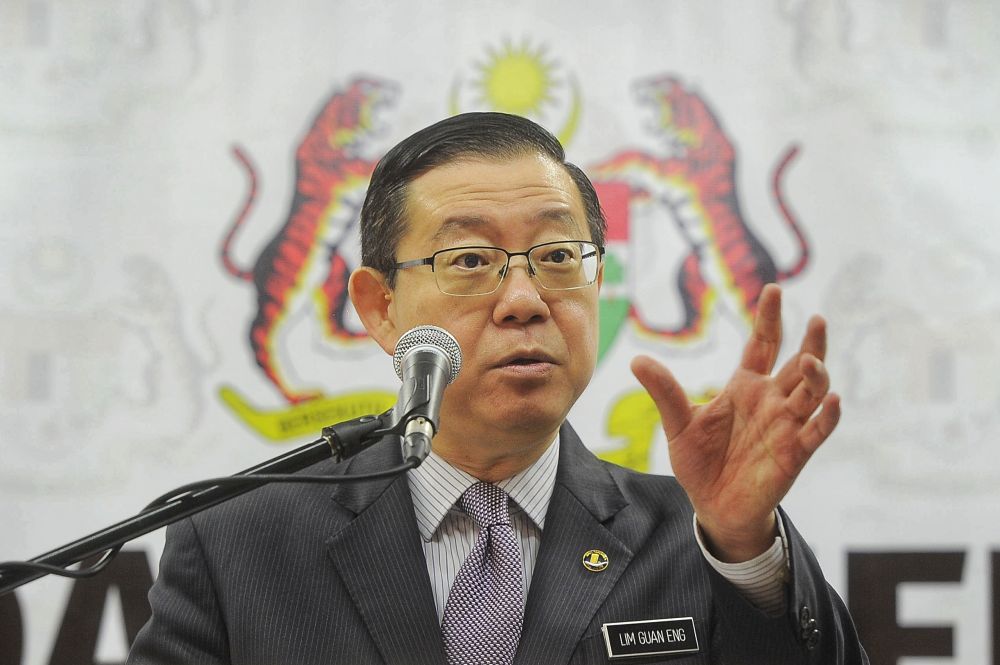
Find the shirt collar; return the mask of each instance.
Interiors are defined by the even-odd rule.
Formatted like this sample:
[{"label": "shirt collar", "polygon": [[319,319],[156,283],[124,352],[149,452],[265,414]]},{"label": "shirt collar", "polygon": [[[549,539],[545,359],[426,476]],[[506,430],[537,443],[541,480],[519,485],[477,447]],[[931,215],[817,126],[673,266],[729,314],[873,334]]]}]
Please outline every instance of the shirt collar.
[{"label": "shirt collar", "polygon": [[[432,451],[420,466],[408,472],[409,486],[414,507],[418,529],[423,540],[429,542],[447,514],[465,491],[479,479],[453,466]],[[515,475],[495,484],[509,494],[519,508],[524,511],[540,530],[544,528],[544,520],[554,487],[559,454],[559,435],[532,465]]]}]

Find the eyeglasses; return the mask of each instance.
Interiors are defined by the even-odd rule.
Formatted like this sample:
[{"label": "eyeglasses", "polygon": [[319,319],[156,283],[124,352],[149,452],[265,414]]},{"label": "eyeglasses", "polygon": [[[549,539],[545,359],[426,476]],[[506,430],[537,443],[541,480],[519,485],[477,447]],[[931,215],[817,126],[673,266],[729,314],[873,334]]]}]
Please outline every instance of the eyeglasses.
[{"label": "eyeglasses", "polygon": [[426,265],[431,265],[439,291],[449,295],[460,296],[487,295],[497,290],[508,272],[511,258],[519,255],[526,257],[528,273],[546,290],[569,290],[585,287],[595,282],[605,249],[591,242],[575,240],[540,243],[523,252],[510,252],[499,247],[477,246],[458,247],[441,250],[426,258],[399,262],[393,266],[397,269],[406,269]]}]

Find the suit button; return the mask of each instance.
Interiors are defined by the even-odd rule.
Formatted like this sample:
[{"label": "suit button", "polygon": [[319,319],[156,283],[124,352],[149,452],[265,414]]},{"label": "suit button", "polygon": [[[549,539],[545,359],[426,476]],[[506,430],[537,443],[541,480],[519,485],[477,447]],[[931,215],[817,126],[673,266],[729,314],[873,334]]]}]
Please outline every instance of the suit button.
[{"label": "suit button", "polygon": [[809,619],[807,623],[802,627],[801,634],[801,640],[807,640],[816,630],[816,623],[817,623],[815,619]]},{"label": "suit button", "polygon": [[799,616],[800,623],[800,627],[804,630],[809,626],[809,622],[813,621],[810,608],[804,604],[800,609]]},{"label": "suit button", "polygon": [[818,646],[822,632],[815,628],[809,635],[806,641],[806,648],[809,650],[814,650]]}]

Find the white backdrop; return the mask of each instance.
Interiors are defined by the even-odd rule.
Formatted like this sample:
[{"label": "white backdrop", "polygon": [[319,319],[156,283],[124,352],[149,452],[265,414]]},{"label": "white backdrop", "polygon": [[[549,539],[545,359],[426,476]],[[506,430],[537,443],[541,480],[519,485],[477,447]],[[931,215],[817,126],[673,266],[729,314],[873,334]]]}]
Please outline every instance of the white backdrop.
[{"label": "white backdrop", "polygon": [[[904,626],[951,627],[950,656],[900,658],[899,663],[996,663],[990,553],[1000,550],[1000,340],[1000,199],[1000,6],[989,0],[685,0],[470,3],[457,1],[240,3],[233,0],[7,0],[0,10],[0,560],[27,559],[134,513],[155,495],[189,480],[234,472],[314,438],[321,425],[385,407],[397,388],[388,358],[361,336],[352,312],[323,304],[339,295],[329,259],[357,262],[353,215],[363,195],[364,173],[385,149],[416,129],[458,110],[497,109],[528,114],[561,136],[571,160],[594,172],[616,221],[610,249],[615,266],[602,309],[602,354],[594,381],[570,418],[596,451],[641,468],[668,473],[665,443],[626,364],[639,351],[663,358],[696,397],[722,386],[737,360],[754,300],[752,283],[731,278],[742,256],[755,276],[785,273],[786,340],[798,339],[813,311],[828,317],[831,337],[829,365],[845,407],[841,427],[810,464],[784,505],[813,545],[832,583],[847,596],[850,553],[961,552],[958,575],[950,583],[902,584],[894,611],[860,578],[851,605]],[[17,590],[18,631],[8,602],[0,665],[53,662],[73,584],[48,578]],[[300,281],[266,300],[275,308],[257,328],[269,368],[288,392],[315,397],[293,403],[255,360],[248,335],[259,305],[256,288],[224,267],[221,248],[248,196],[248,173],[231,151],[236,145],[253,161],[257,196],[227,249],[235,267],[273,276],[278,260],[264,251],[270,242]],[[77,654],[80,662],[121,662],[128,642],[121,600],[111,589],[92,653]],[[334,198],[292,221],[312,235],[284,233],[304,170],[319,173]],[[700,179],[685,156],[710,142],[733,149],[733,177]],[[317,127],[335,161],[310,148],[296,171],[296,152],[322,108],[364,110],[336,116],[334,128]],[[704,105],[719,126],[685,127],[686,112]],[[162,533],[132,544],[155,567]],[[685,301],[704,312],[684,335]],[[804,234],[801,244],[779,206],[782,199]],[[672,80],[682,109],[660,96]],[[686,265],[696,277],[681,289],[676,276]],[[776,177],[775,168],[794,146],[798,151]],[[728,215],[733,236],[716,226]]]}]

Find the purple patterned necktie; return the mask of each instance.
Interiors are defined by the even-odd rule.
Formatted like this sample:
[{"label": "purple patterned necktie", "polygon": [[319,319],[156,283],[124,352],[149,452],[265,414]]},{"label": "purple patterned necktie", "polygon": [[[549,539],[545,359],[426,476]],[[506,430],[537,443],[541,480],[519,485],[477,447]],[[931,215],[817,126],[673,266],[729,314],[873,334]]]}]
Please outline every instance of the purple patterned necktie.
[{"label": "purple patterned necktie", "polygon": [[521,632],[523,613],[522,565],[519,544],[510,520],[507,494],[496,485],[480,482],[465,491],[457,503],[479,524],[479,536],[457,575],[449,594],[442,622],[442,631],[448,665],[510,665],[513,661]]}]

